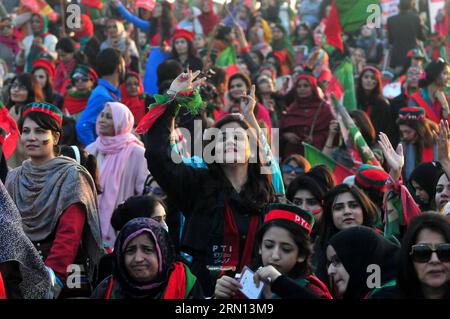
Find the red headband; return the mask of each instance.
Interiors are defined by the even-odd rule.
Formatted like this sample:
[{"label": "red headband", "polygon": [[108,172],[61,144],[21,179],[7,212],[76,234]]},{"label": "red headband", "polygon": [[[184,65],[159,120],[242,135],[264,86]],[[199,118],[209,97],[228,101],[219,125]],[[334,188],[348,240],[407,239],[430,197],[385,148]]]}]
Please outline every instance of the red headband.
[{"label": "red headband", "polygon": [[23,112],[22,117],[23,119],[28,113],[33,112],[39,112],[47,114],[54,118],[59,124],[61,127],[62,123],[62,119],[60,115],[55,112],[54,112],[47,108],[41,107],[30,107]]},{"label": "red headband", "polygon": [[299,225],[308,231],[308,234],[310,234],[312,230],[310,223],[300,216],[294,213],[288,211],[280,210],[275,210],[271,211],[265,216],[264,221],[265,222],[276,219],[282,219],[291,221]]}]

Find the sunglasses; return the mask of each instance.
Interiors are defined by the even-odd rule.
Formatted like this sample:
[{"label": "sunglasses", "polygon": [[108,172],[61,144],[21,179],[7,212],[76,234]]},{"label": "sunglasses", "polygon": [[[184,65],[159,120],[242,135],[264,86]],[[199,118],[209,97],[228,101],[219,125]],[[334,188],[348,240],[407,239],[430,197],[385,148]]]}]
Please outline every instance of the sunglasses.
[{"label": "sunglasses", "polygon": [[288,164],[284,164],[283,166],[282,164],[282,171],[287,174],[289,174],[293,172],[297,174],[303,173],[304,171],[304,169],[298,166],[293,166]]},{"label": "sunglasses", "polygon": [[426,244],[422,244],[412,245],[410,254],[414,262],[422,263],[426,263],[430,261],[433,252],[437,253],[437,256],[441,262],[450,262],[450,243],[444,243],[436,245]]},{"label": "sunglasses", "polygon": [[22,85],[23,84],[14,83],[11,85],[11,89],[23,90],[27,90],[26,86]]},{"label": "sunglasses", "polygon": [[71,79],[75,82],[88,82],[89,80],[89,78],[87,77],[74,77]]}]

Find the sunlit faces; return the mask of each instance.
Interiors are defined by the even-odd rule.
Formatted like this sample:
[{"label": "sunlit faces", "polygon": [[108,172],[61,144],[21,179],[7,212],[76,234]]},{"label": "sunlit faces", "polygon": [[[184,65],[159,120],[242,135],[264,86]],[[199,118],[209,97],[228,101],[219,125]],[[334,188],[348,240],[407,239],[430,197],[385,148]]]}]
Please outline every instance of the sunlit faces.
[{"label": "sunlit faces", "polygon": [[41,68],[37,68],[33,73],[34,78],[36,79],[39,84],[41,88],[44,88],[47,82],[47,73]]},{"label": "sunlit faces", "polygon": [[232,99],[236,100],[240,100],[240,99],[244,93],[246,93],[248,89],[246,83],[240,78],[236,78],[232,80],[229,85],[229,92]]},{"label": "sunlit faces", "polygon": [[217,137],[217,141],[215,145],[215,159],[216,163],[235,164],[240,164],[247,163],[249,159],[250,155],[250,146],[248,137],[246,132],[237,122],[231,122],[224,125],[220,128],[221,134]]},{"label": "sunlit faces", "polygon": [[26,155],[30,157],[33,160],[37,160],[44,161],[50,159],[54,156],[54,146],[57,145],[60,137],[59,133],[48,130],[42,128],[35,122],[28,117],[27,117],[23,124],[21,135],[21,140],[24,146]]},{"label": "sunlit faces", "polygon": [[[413,261],[414,267],[423,290],[436,289],[442,288],[447,284],[450,279],[450,263],[441,261],[435,252],[433,252],[430,258],[427,262],[421,263]],[[430,244],[435,247],[437,244],[447,243],[443,235],[437,232],[426,228],[421,230],[417,237],[416,244]]]},{"label": "sunlit faces", "polygon": [[300,173],[304,172],[304,169],[298,165],[296,161],[292,159],[293,160],[291,160],[281,167],[283,175],[283,179],[286,187],[287,188],[290,184]]},{"label": "sunlit faces", "polygon": [[273,84],[270,78],[264,76],[260,76],[257,80],[257,83],[258,91],[262,93],[263,94],[272,93],[274,90]]},{"label": "sunlit faces", "polygon": [[296,91],[299,98],[307,98],[311,96],[312,94],[312,88],[308,80],[304,79],[300,79],[296,87]]},{"label": "sunlit faces", "polygon": [[267,230],[262,239],[262,243],[259,248],[259,252],[261,255],[263,266],[271,265],[275,268],[282,274],[288,274],[297,263],[301,263],[306,259],[299,250],[299,249],[291,235],[286,229],[276,226],[272,226]]},{"label": "sunlit faces", "polygon": [[337,297],[342,297],[346,291],[349,283],[350,277],[344,266],[337,255],[333,247],[329,245],[326,250],[326,256],[328,264],[327,271],[331,279],[332,283],[333,289],[338,295]]},{"label": "sunlit faces", "polygon": [[58,57],[61,61],[61,62],[66,63],[71,61],[74,57],[74,53],[68,53],[60,49],[55,50],[57,51]]},{"label": "sunlit faces", "polygon": [[158,18],[161,17],[162,13],[163,10],[162,5],[160,2],[156,2],[156,3],[153,9],[153,16],[154,18]]},{"label": "sunlit faces", "polygon": [[10,95],[12,102],[17,103],[22,103],[26,101],[28,97],[28,92],[26,86],[21,83],[16,79],[11,85],[10,90]]},{"label": "sunlit faces", "polygon": [[143,233],[131,240],[125,249],[124,254],[124,261],[126,269],[131,278],[139,283],[147,283],[157,276],[159,270],[159,266],[157,250],[154,242],[151,238],[149,233]]},{"label": "sunlit faces", "polygon": [[106,24],[106,28],[108,37],[112,37],[113,38],[118,36],[119,32],[118,26],[116,22],[114,21],[110,21]]},{"label": "sunlit faces", "polygon": [[129,76],[126,80],[125,84],[128,95],[133,97],[139,95],[139,81],[137,77],[133,76]]},{"label": "sunlit faces", "polygon": [[34,34],[38,33],[42,31],[42,25],[41,18],[35,15],[33,15],[31,19],[31,28]]},{"label": "sunlit faces", "polygon": [[99,135],[106,136],[113,136],[115,135],[115,131],[113,117],[112,111],[110,107],[111,106],[106,106],[103,110],[99,116],[97,120],[98,124]]},{"label": "sunlit faces", "polygon": [[93,86],[93,82],[87,75],[77,72],[72,76],[72,80],[75,84],[76,90],[81,93],[88,92],[92,90]]},{"label": "sunlit faces", "polygon": [[449,68],[450,67],[446,66],[438,78],[435,83],[438,87],[443,88],[444,88],[448,85],[449,77]]},{"label": "sunlit faces", "polygon": [[292,202],[296,205],[304,210],[309,212],[312,213],[315,218],[316,221],[319,221],[321,217],[322,213],[322,207],[320,201],[316,199],[310,191],[305,189],[301,189],[296,192],[296,193],[293,198]]},{"label": "sunlit faces", "polygon": [[446,174],[442,174],[438,181],[436,188],[435,201],[436,207],[437,207],[440,212],[444,207],[450,200],[450,182],[447,177]]},{"label": "sunlit faces", "polygon": [[425,203],[429,203],[430,199],[429,195],[416,181],[412,180],[412,183],[411,183],[415,191],[415,196],[420,199],[421,202]]},{"label": "sunlit faces", "polygon": [[417,140],[418,136],[417,131],[410,127],[411,126],[401,124],[400,126],[399,124],[399,129],[402,142],[403,141],[406,143],[410,144],[414,144]]},{"label": "sunlit faces", "polygon": [[335,226],[338,230],[341,230],[358,225],[362,225],[364,217],[362,208],[360,204],[350,192],[346,192],[341,194],[336,197],[332,207],[332,216],[333,222]]},{"label": "sunlit faces", "polygon": [[188,43],[186,39],[184,38],[179,38],[174,41],[174,48],[178,55],[184,55],[188,54]]},{"label": "sunlit faces", "polygon": [[362,86],[364,90],[368,91],[372,91],[377,86],[377,82],[374,71],[369,70],[365,72],[364,72],[361,79]]}]

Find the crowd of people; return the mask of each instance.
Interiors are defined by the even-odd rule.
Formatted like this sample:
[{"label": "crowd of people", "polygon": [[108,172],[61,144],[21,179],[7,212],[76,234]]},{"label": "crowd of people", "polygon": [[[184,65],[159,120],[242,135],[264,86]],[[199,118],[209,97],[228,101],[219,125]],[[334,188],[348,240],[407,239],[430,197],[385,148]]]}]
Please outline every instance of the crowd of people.
[{"label": "crowd of people", "polygon": [[450,132],[448,40],[450,1],[446,2],[431,32],[426,1],[399,0],[397,13],[387,19],[379,29],[360,22],[351,32],[344,27],[333,40],[329,32],[339,8],[332,0],[265,0],[255,1],[233,0],[221,4],[208,0],[90,0],[72,1],[82,9],[78,25],[66,26],[59,1],[48,1],[52,14],[32,11],[23,1],[13,0],[0,4],[0,254],[0,299],[55,299],[78,298],[111,299],[248,299],[241,278],[242,271],[250,269],[255,287],[263,285],[259,299],[450,299]]}]

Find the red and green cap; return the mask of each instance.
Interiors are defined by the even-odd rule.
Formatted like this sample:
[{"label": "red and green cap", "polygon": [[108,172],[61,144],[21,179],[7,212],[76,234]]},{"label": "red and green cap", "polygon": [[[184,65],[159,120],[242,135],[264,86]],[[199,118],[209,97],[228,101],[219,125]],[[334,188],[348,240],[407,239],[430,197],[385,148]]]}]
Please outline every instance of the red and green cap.
[{"label": "red and green cap", "polygon": [[419,58],[420,59],[425,59],[425,55],[424,55],[423,51],[418,48],[414,48],[414,49],[409,50],[407,54],[407,57]]},{"label": "red and green cap", "polygon": [[194,38],[194,34],[191,32],[187,30],[183,29],[178,29],[174,31],[172,35],[172,41],[174,41],[180,38],[183,38],[187,40],[188,41],[192,42]]},{"label": "red and green cap", "polygon": [[4,129],[0,127],[0,145],[3,145],[7,135],[7,133]]},{"label": "red and green cap", "polygon": [[301,228],[306,231],[308,235],[310,235],[314,225],[315,220],[313,215],[309,212],[304,210],[297,206],[288,204],[274,203],[275,204],[270,204],[265,208],[264,223],[269,222],[273,220],[285,220],[294,223]]},{"label": "red and green cap", "polygon": [[406,120],[421,121],[425,120],[425,112],[423,108],[419,107],[404,107],[399,110],[399,120]]},{"label": "red and green cap", "polygon": [[386,183],[389,177],[389,175],[384,169],[380,167],[367,164],[362,164],[358,169],[357,173],[355,177],[355,184],[360,187],[366,189],[368,188],[377,189],[383,193],[386,189]]},{"label": "red and green cap", "polygon": [[49,103],[45,102],[34,102],[27,104],[24,108],[22,114],[22,118],[24,118],[30,113],[34,112],[38,112],[46,114],[52,117],[57,121],[60,126],[62,126],[62,123],[63,115],[60,109],[53,105]]}]

